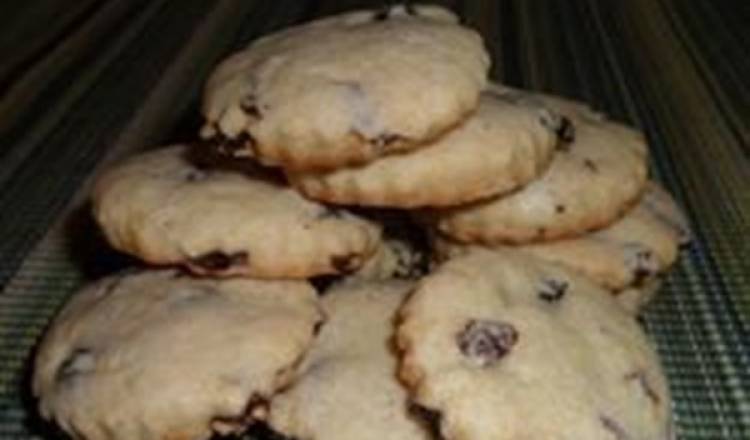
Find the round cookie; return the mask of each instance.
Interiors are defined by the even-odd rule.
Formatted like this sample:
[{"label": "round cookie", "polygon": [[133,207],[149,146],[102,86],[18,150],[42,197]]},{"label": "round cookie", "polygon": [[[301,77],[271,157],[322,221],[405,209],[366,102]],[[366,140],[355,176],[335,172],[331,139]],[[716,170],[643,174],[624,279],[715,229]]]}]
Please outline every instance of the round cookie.
[{"label": "round cookie", "polygon": [[400,373],[417,403],[439,414],[441,433],[446,440],[587,439],[618,439],[661,440],[670,438],[671,415],[669,391],[656,354],[634,319],[600,288],[572,272],[518,252],[507,251],[491,252],[476,250],[468,255],[448,261],[420,283],[401,310],[402,323],[397,330],[398,343],[403,352]]},{"label": "round cookie", "polygon": [[429,146],[412,152],[387,156],[363,165],[320,172],[288,173],[292,185],[311,198],[334,203],[407,208],[456,205],[508,192],[526,184],[545,170],[551,158],[564,122],[562,118],[543,106],[506,98],[504,91],[484,92],[478,110],[460,126],[440,138]]},{"label": "round cookie", "polygon": [[[642,135],[634,130],[611,121],[601,120],[586,113],[563,113],[569,106],[553,107],[573,121],[573,129],[567,131],[568,143],[559,149],[547,171],[538,179],[514,193],[469,205],[440,210],[432,210],[425,216],[443,233],[461,242],[499,243],[523,243],[543,241],[579,235],[608,225],[624,214],[635,203],[645,187],[647,179],[647,156],[645,142]],[[543,100],[546,105],[554,106],[554,100]],[[524,93],[519,99],[528,99]],[[545,99],[543,94],[537,99]]]},{"label": "round cookie", "polygon": [[201,133],[204,138],[213,138],[226,149],[245,151],[265,164],[300,170],[332,168],[370,161],[385,154],[415,149],[456,125],[477,107],[480,92],[485,86],[490,61],[479,34],[457,24],[457,16],[437,6],[412,5],[390,7],[382,10],[350,12],[291,28],[262,38],[222,62],[210,76],[204,92],[203,111],[206,122]]},{"label": "round cookie", "polygon": [[[669,194],[655,183],[651,182],[639,203],[622,218],[603,229],[575,238],[513,246],[517,250],[531,254],[541,259],[561,264],[580,272],[604,287],[618,292],[628,288],[635,288],[634,292],[651,293],[653,289],[637,289],[646,282],[666,272],[678,257],[679,246],[688,243],[690,235],[687,221]],[[454,242],[436,234],[434,238],[435,251],[440,260],[461,253],[472,246]],[[497,245],[488,248],[511,248],[511,246]],[[632,295],[628,295],[628,303],[633,303]],[[645,304],[646,294],[639,303]]]},{"label": "round cookie", "polygon": [[228,164],[214,163],[206,167],[185,146],[175,146],[139,155],[104,173],[96,182],[92,197],[94,214],[110,243],[116,248],[154,264],[183,264],[196,273],[224,276],[241,275],[263,278],[305,278],[313,275],[347,273],[356,269],[376,250],[380,240],[380,228],[374,223],[341,210],[329,208],[304,198],[277,177],[247,161],[242,164],[230,164],[236,168],[241,165],[245,169],[232,169]]},{"label": "round cookie", "polygon": [[270,407],[269,424],[276,430],[292,438],[303,440],[323,439],[328,440],[379,440],[385,438],[396,440],[429,439],[428,432],[410,415],[406,392],[397,379],[397,361],[392,342],[395,313],[414,283],[403,281],[350,284],[334,287],[321,300],[328,319],[300,368],[301,376],[288,390],[274,398]]},{"label": "round cookie", "polygon": [[172,269],[109,277],[90,285],[74,296],[52,323],[38,349],[33,380],[33,390],[43,416],[56,422],[74,438],[91,440],[174,439],[208,439],[212,433],[225,434],[240,431],[259,414],[269,398],[291,382],[301,358],[311,344],[316,327],[323,319],[314,289],[305,281],[267,281],[243,279],[222,280],[194,279]]}]

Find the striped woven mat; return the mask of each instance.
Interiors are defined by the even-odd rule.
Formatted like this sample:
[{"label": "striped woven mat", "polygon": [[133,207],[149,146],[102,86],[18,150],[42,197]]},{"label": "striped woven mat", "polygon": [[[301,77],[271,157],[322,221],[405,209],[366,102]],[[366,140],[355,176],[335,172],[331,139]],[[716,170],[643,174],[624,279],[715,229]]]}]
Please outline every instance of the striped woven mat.
[{"label": "striped woven mat", "polygon": [[[696,238],[668,279],[662,293],[641,318],[658,347],[671,382],[680,439],[750,439],[750,144],[750,2],[639,0],[613,2],[592,0],[444,1],[483,34],[495,60],[491,75],[508,83],[583,99],[609,114],[643,128],[652,146],[652,174],[670,190],[690,215]],[[104,246],[87,214],[86,193],[93,174],[108,163],[141,148],[167,142],[193,139],[200,121],[198,111],[200,86],[217,59],[258,36],[305,19],[378,2],[349,1],[153,0],[28,0],[3,2],[0,18],[0,311],[0,439],[57,438],[36,416],[28,392],[28,367],[34,344],[52,315],[80,284],[130,263]]]}]

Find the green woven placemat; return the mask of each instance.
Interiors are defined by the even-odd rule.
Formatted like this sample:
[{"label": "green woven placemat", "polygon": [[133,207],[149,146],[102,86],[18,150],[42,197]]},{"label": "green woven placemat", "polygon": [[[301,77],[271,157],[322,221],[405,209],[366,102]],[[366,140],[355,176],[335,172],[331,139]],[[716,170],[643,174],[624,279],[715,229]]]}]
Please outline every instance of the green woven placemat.
[{"label": "green woven placemat", "polygon": [[[749,10],[723,3],[638,0],[624,2],[578,1],[444,1],[482,32],[496,61],[491,74],[508,83],[585,99],[606,112],[644,128],[652,147],[652,174],[672,192],[691,217],[696,240],[679,261],[657,300],[647,310],[641,321],[655,341],[671,382],[679,439],[750,439],[750,226],[750,162],[748,158],[750,106]],[[69,207],[85,193],[85,184],[94,167],[135,149],[162,142],[193,138],[199,120],[197,109],[200,86],[210,68],[222,54],[264,32],[311,17],[376,2],[306,1],[269,2],[236,0],[176,2],[166,1],[84,2],[62,14],[53,0],[30,0],[14,6],[6,19],[15,22],[61,16],[56,26],[37,26],[31,38],[6,22],[0,33],[0,52],[8,62],[0,70],[0,83],[6,88],[0,100],[0,209],[0,437],[4,439],[56,438],[36,417],[26,384],[30,352],[50,317],[81,283],[128,263],[98,243],[86,211]],[[12,42],[25,35],[30,44],[16,47]]]}]

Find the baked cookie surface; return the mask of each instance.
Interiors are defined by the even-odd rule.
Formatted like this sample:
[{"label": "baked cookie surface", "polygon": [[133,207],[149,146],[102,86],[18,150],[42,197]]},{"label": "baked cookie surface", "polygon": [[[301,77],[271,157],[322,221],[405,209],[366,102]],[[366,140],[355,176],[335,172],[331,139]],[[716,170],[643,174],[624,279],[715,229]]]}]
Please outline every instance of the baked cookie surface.
[{"label": "baked cookie surface", "polygon": [[410,208],[429,206],[451,206],[509,192],[522,186],[538,176],[548,165],[564,123],[562,118],[542,105],[512,99],[503,90],[495,93],[483,92],[478,110],[463,123],[428,146],[412,152],[387,156],[363,165],[338,169],[325,172],[289,173],[291,183],[309,197],[333,203]]},{"label": "baked cookie surface", "polygon": [[[523,243],[543,241],[575,236],[610,224],[632,207],[645,188],[647,181],[647,157],[645,140],[639,132],[614,122],[596,118],[593,112],[582,114],[568,103],[555,108],[555,100],[541,95],[537,98],[572,121],[572,126],[564,136],[570,141],[558,151],[549,167],[541,177],[512,194],[449,209],[430,211],[426,216],[443,233],[461,242],[500,243]],[[528,101],[529,94],[522,94],[518,100]]]},{"label": "baked cookie surface", "polygon": [[303,440],[349,440],[353,439],[370,440],[392,439],[397,440],[428,439],[427,431],[410,415],[405,391],[397,378],[397,360],[392,342],[395,313],[414,284],[406,281],[387,281],[342,285],[331,289],[322,299],[323,308],[328,318],[311,350],[300,368],[301,376],[289,389],[275,398],[270,409],[269,423],[277,430],[292,438]]},{"label": "baked cookie surface", "polygon": [[358,268],[374,253],[380,242],[380,227],[372,222],[339,209],[333,209],[306,199],[285,184],[283,179],[247,161],[235,163],[228,169],[221,163],[201,164],[199,159],[191,157],[193,150],[183,146],[173,146],[135,156],[102,174],[96,183],[92,195],[94,215],[109,241],[115,248],[154,264],[182,264],[197,273],[224,276],[238,275],[262,278],[306,278],[314,275],[347,273]]},{"label": "baked cookie surface", "polygon": [[76,294],[52,323],[37,351],[33,388],[43,417],[54,420],[67,432],[77,438],[92,440],[107,439],[208,439],[213,432],[224,433],[243,429],[257,408],[293,379],[295,368],[312,342],[315,328],[323,319],[314,289],[305,281],[219,280],[195,279],[173,270],[113,276],[94,283]]},{"label": "baked cookie surface", "polygon": [[421,282],[402,308],[397,336],[402,355],[400,373],[416,402],[439,414],[442,435],[449,440],[545,438],[578,440],[619,439],[661,440],[671,438],[670,395],[656,355],[635,320],[599,287],[572,272],[518,252],[491,252],[476,250],[465,256],[448,261]]},{"label": "baked cookie surface", "polygon": [[281,165],[289,169],[310,169],[331,168],[370,161],[385,154],[414,149],[456,125],[476,108],[489,66],[489,59],[479,34],[458,24],[456,16],[441,7],[413,5],[392,7],[376,11],[355,11],[297,26],[259,39],[221,63],[211,75],[205,87],[203,113],[206,120],[202,135],[230,145],[252,155],[265,164]]},{"label": "baked cookie surface", "polygon": [[[513,249],[531,254],[541,259],[564,265],[585,275],[604,287],[616,291],[632,288],[645,293],[653,292],[653,289],[637,289],[643,284],[667,271],[678,258],[680,246],[688,243],[690,239],[689,227],[686,218],[669,194],[656,183],[650,182],[640,202],[622,218],[600,230],[574,238],[514,246],[489,246],[488,249],[502,248]],[[438,259],[443,260],[466,251],[471,245],[460,244],[436,234],[433,242]],[[645,295],[643,301],[651,296]]]}]

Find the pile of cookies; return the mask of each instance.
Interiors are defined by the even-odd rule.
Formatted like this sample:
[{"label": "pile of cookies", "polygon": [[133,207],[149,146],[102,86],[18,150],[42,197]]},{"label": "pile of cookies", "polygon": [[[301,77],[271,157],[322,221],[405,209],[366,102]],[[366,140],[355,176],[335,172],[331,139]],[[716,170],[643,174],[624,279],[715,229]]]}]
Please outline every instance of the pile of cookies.
[{"label": "pile of cookies", "polygon": [[79,291],[53,321],[38,350],[32,386],[42,414],[76,439],[202,439],[251,433],[258,438],[319,439],[561,439],[666,440],[674,438],[668,388],[656,354],[634,318],[690,238],[686,220],[670,196],[647,176],[648,149],[643,135],[578,102],[488,82],[489,59],[480,36],[441,7],[407,4],[329,17],[264,37],[220,63],[206,83],[202,111],[206,122],[195,144],[164,147],[132,157],[99,176],[92,194],[94,216],[111,246],[152,266],[107,277]]}]

